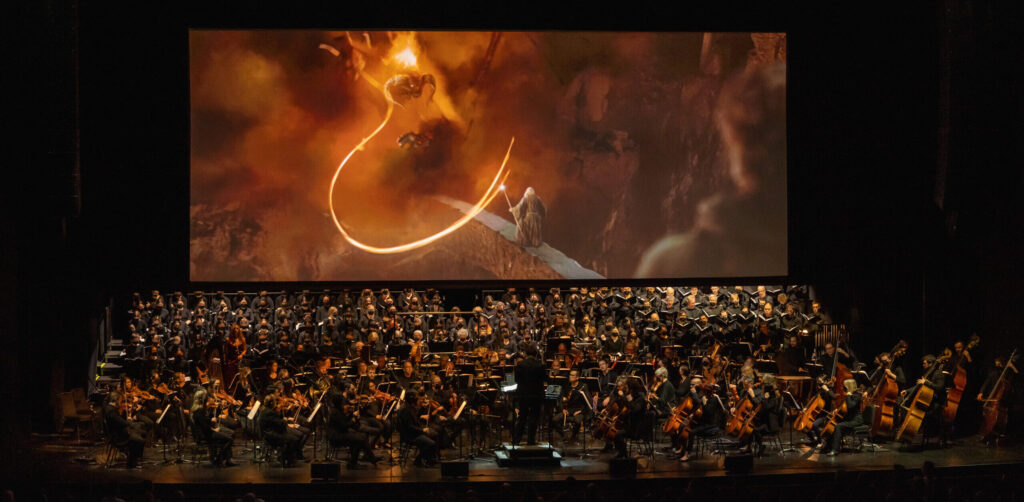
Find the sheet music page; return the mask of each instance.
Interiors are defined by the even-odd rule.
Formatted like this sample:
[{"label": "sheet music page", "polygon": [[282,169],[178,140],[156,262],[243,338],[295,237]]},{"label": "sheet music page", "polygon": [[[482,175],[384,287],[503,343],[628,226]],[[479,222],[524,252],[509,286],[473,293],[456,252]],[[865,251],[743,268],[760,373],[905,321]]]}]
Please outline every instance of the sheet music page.
[{"label": "sheet music page", "polygon": [[248,419],[251,420],[254,418],[257,412],[261,405],[261,401],[256,401],[254,405],[247,416]]}]

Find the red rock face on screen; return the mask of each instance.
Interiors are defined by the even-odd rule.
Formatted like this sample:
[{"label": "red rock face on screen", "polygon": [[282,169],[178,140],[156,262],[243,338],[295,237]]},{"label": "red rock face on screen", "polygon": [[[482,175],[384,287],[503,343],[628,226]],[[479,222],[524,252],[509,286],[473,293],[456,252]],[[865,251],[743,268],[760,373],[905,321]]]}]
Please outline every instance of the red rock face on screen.
[{"label": "red rock face on screen", "polygon": [[190,31],[191,166],[190,271],[192,281],[376,281],[740,277],[786,275],[786,36],[773,33],[226,31]]}]

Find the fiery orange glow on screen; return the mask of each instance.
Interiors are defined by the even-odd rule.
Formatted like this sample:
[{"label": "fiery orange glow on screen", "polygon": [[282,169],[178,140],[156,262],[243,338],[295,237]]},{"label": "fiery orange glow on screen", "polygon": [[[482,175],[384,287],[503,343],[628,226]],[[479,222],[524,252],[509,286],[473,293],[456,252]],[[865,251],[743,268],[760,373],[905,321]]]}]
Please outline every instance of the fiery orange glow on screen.
[{"label": "fiery orange glow on screen", "polygon": [[[393,246],[383,247],[371,245],[357,240],[344,228],[334,207],[334,194],[338,178],[342,170],[357,151],[362,151],[372,138],[378,135],[392,118],[394,111],[394,101],[388,98],[387,91],[373,78],[363,71],[362,76],[375,88],[379,90],[387,103],[387,109],[383,119],[370,135],[362,139],[344,158],[335,171],[329,187],[328,204],[332,221],[344,239],[350,244],[364,251],[377,254],[390,254],[407,252],[429,244],[455,231],[473,219],[504,189],[504,181],[508,178],[509,172],[506,168],[515,138],[511,139],[506,154],[488,188],[469,212],[444,229],[424,238]],[[400,49],[387,59],[396,62],[405,69],[415,68],[417,64],[417,57],[414,51],[415,44],[414,33],[399,35],[405,40],[396,40],[395,47]]]}]

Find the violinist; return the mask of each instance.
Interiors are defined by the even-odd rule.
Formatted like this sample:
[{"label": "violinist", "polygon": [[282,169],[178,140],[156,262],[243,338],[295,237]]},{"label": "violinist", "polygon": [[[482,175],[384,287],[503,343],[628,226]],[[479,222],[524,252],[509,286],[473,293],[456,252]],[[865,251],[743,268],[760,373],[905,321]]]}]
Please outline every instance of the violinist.
[{"label": "violinist", "polygon": [[861,401],[867,397],[867,392],[861,389],[855,380],[851,379],[846,379],[843,383],[846,390],[846,396],[845,403],[846,413],[844,421],[838,422],[835,426],[835,430],[832,436],[831,447],[827,454],[830,456],[835,456],[840,452],[842,444],[842,437],[851,433],[857,427],[864,424],[863,415],[861,411]]},{"label": "violinist", "polygon": [[[367,432],[377,432],[372,436],[371,448],[378,445],[383,448],[390,449],[390,439],[392,435],[393,428],[390,420],[384,420],[384,414],[394,397],[378,389],[376,382],[372,381],[368,385],[365,404],[359,409],[361,413],[360,424],[365,423]],[[364,429],[361,424],[360,431]]]},{"label": "violinist", "polygon": [[367,436],[370,445],[375,444],[380,437],[382,429],[378,421],[371,414],[376,410],[368,409],[372,399],[367,395],[363,393],[359,393],[355,384],[350,383],[343,386],[342,396],[348,406],[351,406],[353,410],[358,412],[357,429],[358,432]]},{"label": "violinist", "polygon": [[214,400],[216,407],[213,411],[218,414],[214,416],[220,423],[231,429],[238,428],[238,421],[235,417],[234,408],[243,404],[236,400],[224,391],[220,380],[214,379],[211,383],[208,396]]},{"label": "violinist", "polygon": [[105,425],[109,434],[111,443],[126,453],[127,457],[128,468],[133,469],[138,467],[139,460],[143,456],[145,444],[145,435],[139,426],[128,420],[119,409],[126,401],[119,391],[112,391],[104,405],[103,413]]},{"label": "violinist", "polygon": [[231,466],[238,465],[232,462],[232,449],[234,434],[234,430],[219,419],[218,414],[218,400],[212,396],[208,396],[203,406],[199,407],[192,416],[193,422],[197,435],[205,440],[209,447],[210,459],[214,466]]},{"label": "violinist", "polygon": [[363,452],[363,459],[375,464],[379,461],[373,452],[366,435],[358,431],[359,425],[360,413],[355,404],[347,400],[343,394],[335,394],[328,403],[327,413],[328,417],[327,430],[328,440],[332,448],[349,447],[350,454],[348,469],[359,469],[358,462],[360,452]]},{"label": "violinist", "polygon": [[302,435],[296,433],[297,424],[286,422],[282,414],[283,410],[283,401],[276,394],[269,394],[264,401],[263,411],[260,415],[259,424],[263,435],[267,442],[281,450],[280,460],[285,467],[294,467],[297,456],[301,453],[302,445]]},{"label": "violinist", "polygon": [[157,399],[147,392],[143,391],[137,387],[132,378],[122,374],[120,386],[122,403],[121,404],[122,412],[129,421],[136,423],[141,430],[143,437],[148,436],[149,432],[153,430],[156,418],[149,413],[145,402]]},{"label": "violinist", "polygon": [[420,414],[420,410],[428,406],[426,397],[421,395],[414,391],[409,391],[406,395],[405,404],[399,412],[398,423],[400,438],[403,443],[416,446],[419,451],[414,460],[414,466],[434,466],[438,459],[438,448],[435,440],[436,434],[427,426],[425,418]]}]

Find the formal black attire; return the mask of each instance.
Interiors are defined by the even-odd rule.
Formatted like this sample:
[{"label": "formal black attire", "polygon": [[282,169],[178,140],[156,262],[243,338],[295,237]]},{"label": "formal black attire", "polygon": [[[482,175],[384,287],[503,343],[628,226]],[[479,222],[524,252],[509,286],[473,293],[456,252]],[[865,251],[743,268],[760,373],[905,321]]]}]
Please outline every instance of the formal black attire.
[{"label": "formal black attire", "polygon": [[340,408],[332,405],[328,408],[327,437],[332,448],[348,447],[350,452],[349,466],[355,466],[360,455],[363,451],[367,457],[374,458],[366,435],[358,432],[359,422],[352,413],[346,413]]},{"label": "formal black attire", "polygon": [[536,444],[536,433],[544,397],[546,372],[544,366],[537,358],[531,356],[518,363],[513,371],[517,385],[516,395],[520,412],[515,428],[512,440],[512,444],[518,444],[521,439],[524,428],[529,426],[528,439],[528,444]]},{"label": "formal black attire", "polygon": [[416,403],[408,403],[399,411],[397,427],[399,428],[400,439],[403,443],[414,445],[420,450],[415,460],[417,465],[423,462],[432,463],[436,461],[438,454],[437,442],[430,438],[424,430],[427,426],[417,414]]},{"label": "formal black attire", "polygon": [[137,466],[139,460],[142,456],[145,443],[145,439],[138,428],[133,426],[127,419],[119,414],[115,406],[108,404],[104,406],[104,421],[111,444],[126,452],[128,467],[133,468]]}]

